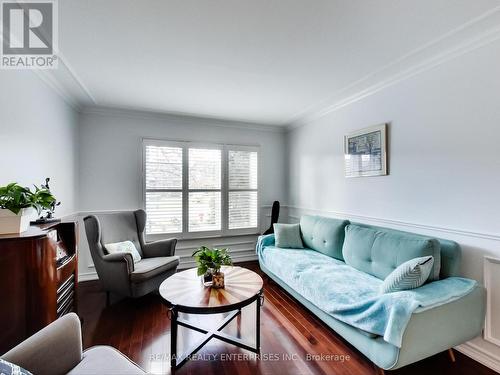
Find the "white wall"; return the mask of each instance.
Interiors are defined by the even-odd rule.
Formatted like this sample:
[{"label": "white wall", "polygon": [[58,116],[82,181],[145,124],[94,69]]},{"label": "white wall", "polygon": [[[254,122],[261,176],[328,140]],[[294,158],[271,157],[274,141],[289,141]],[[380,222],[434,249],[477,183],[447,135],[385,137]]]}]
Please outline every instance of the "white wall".
[{"label": "white wall", "polygon": [[[81,217],[89,213],[113,210],[130,210],[142,207],[142,139],[146,138],[219,143],[257,145],[261,147],[260,151],[261,205],[269,205],[275,200],[283,200],[286,195],[285,182],[284,146],[285,138],[282,132],[276,128],[196,118],[119,110],[91,109],[81,114],[79,134],[80,152],[79,162],[80,182],[80,205]],[[194,241],[181,241],[177,247],[177,254],[181,256],[181,267],[192,265],[190,256],[193,250],[202,243],[214,246],[229,246],[233,252],[233,259],[242,261],[256,258],[254,249],[255,235]],[[85,238],[82,232],[80,252],[80,272],[83,279],[94,278],[95,274]],[[265,215],[263,225],[268,225]],[[269,211],[264,206],[264,215]]]},{"label": "white wall", "polygon": [[75,212],[77,204],[77,113],[31,71],[14,71],[0,70],[0,143],[1,147],[0,170],[0,185],[4,185],[10,182],[17,182],[24,186],[38,185],[45,181],[45,177],[51,177],[51,189],[54,194],[62,203],[56,212],[57,216],[64,216]]},{"label": "white wall", "polygon": [[[464,275],[482,281],[483,255],[500,256],[500,231],[498,190],[500,185],[500,110],[499,99],[500,77],[498,63],[500,59],[500,42],[497,41],[399,83],[308,123],[288,133],[289,208],[291,220],[296,220],[303,212],[349,217],[355,220],[453,239],[462,244],[464,252],[462,269]],[[348,132],[385,122],[389,123],[389,160],[390,176],[344,179],[343,136]],[[461,349],[483,362],[500,370],[500,348],[479,338]],[[499,286],[493,292],[500,293]]]}]

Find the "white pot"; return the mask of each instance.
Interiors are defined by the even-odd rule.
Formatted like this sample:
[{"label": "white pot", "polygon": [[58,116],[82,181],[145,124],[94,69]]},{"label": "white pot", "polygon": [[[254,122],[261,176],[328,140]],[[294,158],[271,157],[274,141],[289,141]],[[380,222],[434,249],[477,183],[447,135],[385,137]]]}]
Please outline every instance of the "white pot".
[{"label": "white pot", "polygon": [[17,215],[11,211],[7,209],[0,209],[0,234],[14,234],[21,233],[25,231],[29,228],[30,221],[35,220],[37,215],[37,211],[33,208],[25,208],[20,211]]}]

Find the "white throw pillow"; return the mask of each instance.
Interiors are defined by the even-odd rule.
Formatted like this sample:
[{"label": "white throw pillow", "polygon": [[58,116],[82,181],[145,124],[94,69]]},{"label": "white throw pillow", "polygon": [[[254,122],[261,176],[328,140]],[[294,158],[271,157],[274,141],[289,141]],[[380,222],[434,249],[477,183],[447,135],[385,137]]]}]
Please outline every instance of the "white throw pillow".
[{"label": "white throw pillow", "polygon": [[141,256],[134,244],[130,241],[122,241],[124,242],[110,243],[104,245],[104,246],[108,254],[119,253],[129,253],[132,255],[134,263],[138,262],[141,260]]},{"label": "white throw pillow", "polygon": [[412,259],[399,265],[392,273],[387,276],[380,288],[380,292],[381,294],[413,289],[417,288],[424,284],[428,279],[433,267],[434,260],[433,256],[426,256]]}]

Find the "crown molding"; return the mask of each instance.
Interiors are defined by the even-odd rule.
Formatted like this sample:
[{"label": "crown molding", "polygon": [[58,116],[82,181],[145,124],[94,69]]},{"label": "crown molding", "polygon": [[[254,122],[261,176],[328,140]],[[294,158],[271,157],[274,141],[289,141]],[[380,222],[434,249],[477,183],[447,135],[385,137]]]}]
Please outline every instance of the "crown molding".
[{"label": "crown molding", "polygon": [[52,90],[60,97],[71,107],[78,112],[82,109],[80,105],[73,95],[71,95],[67,89],[62,85],[60,83],[55,77],[46,70],[33,70],[33,73]]},{"label": "crown molding", "polygon": [[81,114],[90,114],[106,116],[123,117],[141,119],[174,121],[178,123],[184,123],[187,125],[206,125],[214,127],[231,128],[246,130],[262,131],[278,133],[283,133],[287,129],[283,126],[277,125],[268,125],[264,124],[218,118],[206,117],[201,117],[189,114],[174,112],[169,112],[147,111],[139,109],[133,109],[125,107],[88,106],[81,108]]},{"label": "crown molding", "polygon": [[374,94],[384,89],[449,61],[500,39],[500,6],[496,6],[490,10],[417,48],[352,83],[316,104],[296,114],[284,123],[288,131],[297,128]]},{"label": "crown molding", "polygon": [[89,89],[84,83],[68,60],[61,51],[58,51],[58,56],[60,64],[62,64],[69,75],[74,81],[81,92],[87,99],[87,101],[91,102],[94,106],[95,105],[99,104]]},{"label": "crown molding", "polygon": [[56,55],[58,59],[58,65],[57,69],[35,69],[31,71],[39,78],[77,112],[81,111],[84,103],[89,103],[96,105],[97,101],[88,88],[83,82],[62,52],[58,51],[57,50]]},{"label": "crown molding", "polygon": [[[77,112],[81,109],[81,105],[77,95],[69,89],[68,80],[73,81],[73,86],[78,87],[78,90],[82,90],[82,94],[88,97],[95,105],[95,100],[88,89],[77,75],[60,50],[55,50],[55,55],[58,60],[58,67],[55,69],[31,69],[32,72],[44,83],[66,102],[71,107]],[[0,30],[0,41],[3,41],[3,30]],[[18,42],[20,41],[15,36],[11,35],[11,38]],[[66,75],[66,79],[62,78]]]}]

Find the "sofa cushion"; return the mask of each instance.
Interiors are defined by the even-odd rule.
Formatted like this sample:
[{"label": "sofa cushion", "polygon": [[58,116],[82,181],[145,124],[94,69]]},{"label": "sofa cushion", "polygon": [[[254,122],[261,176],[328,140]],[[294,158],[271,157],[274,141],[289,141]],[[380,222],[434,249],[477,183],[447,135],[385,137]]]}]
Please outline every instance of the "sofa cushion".
[{"label": "sofa cushion", "polygon": [[434,239],[410,233],[402,232],[389,229],[378,228],[354,224],[350,224],[345,229],[345,239],[342,252],[346,263],[357,269],[370,274],[379,278],[384,279],[400,265],[410,259],[427,256],[434,256],[434,265],[429,280],[435,280],[439,279],[440,262],[440,249],[439,242]]},{"label": "sofa cushion", "polygon": [[84,352],[83,355],[82,361],[69,372],[68,375],[93,375],[104,374],[108,375],[115,374],[125,374],[130,375],[147,374],[141,368],[117,350],[109,346],[94,346]]},{"label": "sofa cushion", "polygon": [[143,258],[140,262],[135,263],[134,267],[134,271],[130,275],[131,281],[136,282],[141,282],[149,279],[177,266],[179,263],[179,256],[172,256],[168,257]]},{"label": "sofa cushion", "polygon": [[426,257],[414,258],[398,266],[392,273],[387,276],[382,285],[380,291],[382,293],[390,293],[405,290],[415,289],[415,288],[419,287],[425,283],[431,273],[434,261],[432,256],[428,256]]},{"label": "sofa cushion", "polygon": [[302,248],[304,247],[302,242],[300,228],[299,224],[279,224],[277,223],[273,225],[275,234],[275,242],[277,247],[286,248]]},{"label": "sofa cushion", "polygon": [[343,261],[342,246],[344,240],[346,224],[350,223],[346,220],[342,220],[317,216],[306,216],[301,216],[300,227],[302,235],[302,239],[305,246],[309,248],[329,256]]}]

